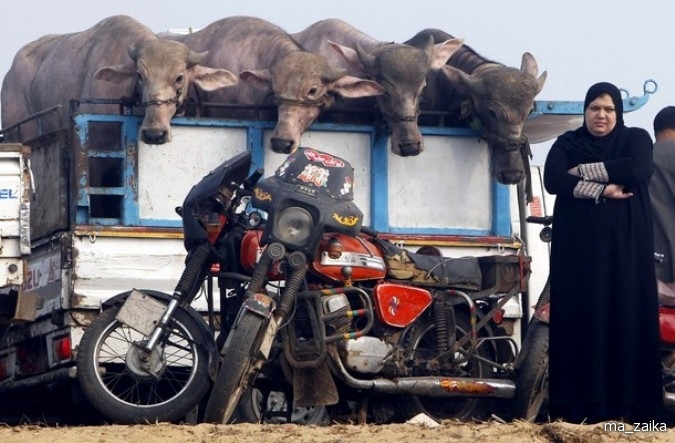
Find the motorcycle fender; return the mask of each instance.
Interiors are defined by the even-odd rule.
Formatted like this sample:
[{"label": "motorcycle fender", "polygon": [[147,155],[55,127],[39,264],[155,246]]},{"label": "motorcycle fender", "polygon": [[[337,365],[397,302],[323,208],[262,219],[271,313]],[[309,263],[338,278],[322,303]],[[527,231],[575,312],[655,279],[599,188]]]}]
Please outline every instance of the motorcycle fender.
[{"label": "motorcycle fender", "polygon": [[280,318],[272,317],[265,330],[262,339],[261,344],[259,348],[259,356],[266,360],[268,359],[279,327]]},{"label": "motorcycle fender", "polygon": [[[209,375],[214,382],[218,371],[219,355],[213,334],[208,325],[197,311],[190,306],[184,306],[183,308],[190,316],[194,318],[202,331],[202,335],[199,342],[201,346],[205,347],[209,355]],[[140,292],[159,301],[169,303],[172,299],[171,295],[159,291],[143,289],[139,290],[127,291],[116,295],[106,300],[103,304],[103,308],[108,308],[121,303],[125,303],[133,292]]]},{"label": "motorcycle fender", "polygon": [[275,307],[275,303],[273,299],[264,294],[257,293],[247,298],[243,303],[242,308],[261,316],[266,318],[270,318],[273,310]]}]

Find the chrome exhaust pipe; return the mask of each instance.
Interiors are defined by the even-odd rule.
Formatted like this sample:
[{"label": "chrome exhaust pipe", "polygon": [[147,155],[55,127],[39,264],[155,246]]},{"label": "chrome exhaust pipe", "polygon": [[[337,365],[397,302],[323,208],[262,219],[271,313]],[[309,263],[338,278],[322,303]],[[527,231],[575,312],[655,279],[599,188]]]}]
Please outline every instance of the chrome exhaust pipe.
[{"label": "chrome exhaust pipe", "polygon": [[410,377],[398,379],[388,379],[382,378],[366,380],[357,379],[348,373],[341,360],[335,347],[331,346],[328,350],[330,357],[330,363],[333,368],[333,372],[337,375],[349,386],[356,389],[369,390],[389,394],[405,394],[435,397],[484,397],[509,399],[514,397],[516,387],[514,382],[509,380],[453,377]]}]

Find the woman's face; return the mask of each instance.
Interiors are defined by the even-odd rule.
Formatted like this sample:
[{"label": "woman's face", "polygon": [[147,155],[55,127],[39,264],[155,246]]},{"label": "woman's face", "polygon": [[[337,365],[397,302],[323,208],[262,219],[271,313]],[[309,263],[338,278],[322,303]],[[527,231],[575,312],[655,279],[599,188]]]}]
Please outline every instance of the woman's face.
[{"label": "woman's face", "polygon": [[585,124],[589,132],[595,136],[602,136],[606,135],[612,131],[616,125],[617,118],[614,104],[610,94],[603,94],[592,101],[586,109],[584,114]]}]

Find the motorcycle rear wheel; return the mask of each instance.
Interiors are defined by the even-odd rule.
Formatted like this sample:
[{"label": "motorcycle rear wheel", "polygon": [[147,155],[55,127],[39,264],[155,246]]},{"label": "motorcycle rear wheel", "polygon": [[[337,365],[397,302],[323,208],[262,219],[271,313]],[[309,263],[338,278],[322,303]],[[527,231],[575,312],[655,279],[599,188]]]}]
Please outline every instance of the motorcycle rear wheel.
[{"label": "motorcycle rear wheel", "polygon": [[[440,398],[417,396],[410,396],[410,399],[402,402],[405,416],[405,420],[422,412],[437,421],[452,419],[461,421],[482,420],[487,416],[489,399],[479,398]],[[405,345],[408,349],[414,350],[414,359],[430,360],[437,357],[438,353],[436,345],[436,329],[432,318],[428,317],[419,320],[406,336]],[[458,368],[469,377],[476,378],[489,377],[490,369],[487,364],[475,358],[471,358]],[[456,311],[456,338],[462,337],[470,331],[470,322],[468,314],[461,311]],[[494,361],[494,356],[490,355],[490,348],[481,345],[476,351],[478,356]],[[420,373],[416,371],[415,375],[430,375],[427,373]]]},{"label": "motorcycle rear wheel", "polygon": [[141,367],[135,343],[144,341],[148,338],[115,319],[122,305],[116,305],[100,314],[83,335],[77,355],[77,379],[85,398],[105,417],[119,424],[170,422],[181,419],[198,404],[210,387],[210,379],[208,373],[208,354],[204,347],[199,345],[203,334],[202,329],[195,319],[179,307],[174,314],[174,322],[166,340],[158,344],[152,356],[158,365],[166,365],[156,376],[144,371]]},{"label": "motorcycle rear wheel", "polygon": [[261,330],[268,324],[268,320],[243,308],[239,315],[239,318],[233,329],[230,331],[222,352],[223,358],[214,386],[208,400],[204,415],[204,422],[223,424],[229,423],[233,417],[237,405],[244,392],[249,391],[249,385],[259,370],[257,363]]},{"label": "motorcycle rear wheel", "polygon": [[515,370],[516,378],[516,391],[511,408],[514,418],[518,418],[533,422],[538,417],[545,405],[548,396],[549,338],[549,325],[534,319],[529,326],[521,351],[526,353]]}]

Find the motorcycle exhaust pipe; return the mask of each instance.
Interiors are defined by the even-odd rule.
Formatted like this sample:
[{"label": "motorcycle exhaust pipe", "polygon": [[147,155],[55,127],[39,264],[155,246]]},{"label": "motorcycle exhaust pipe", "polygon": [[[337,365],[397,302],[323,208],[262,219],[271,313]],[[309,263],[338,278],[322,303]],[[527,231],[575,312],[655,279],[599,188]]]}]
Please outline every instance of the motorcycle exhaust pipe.
[{"label": "motorcycle exhaust pipe", "polygon": [[334,368],[334,372],[349,386],[356,389],[371,390],[377,392],[389,394],[404,394],[434,397],[483,397],[509,399],[514,397],[516,387],[514,382],[509,380],[493,379],[450,377],[411,377],[393,380],[384,378],[365,380],[355,379],[344,367],[335,347],[330,347],[329,351],[331,364]]}]

